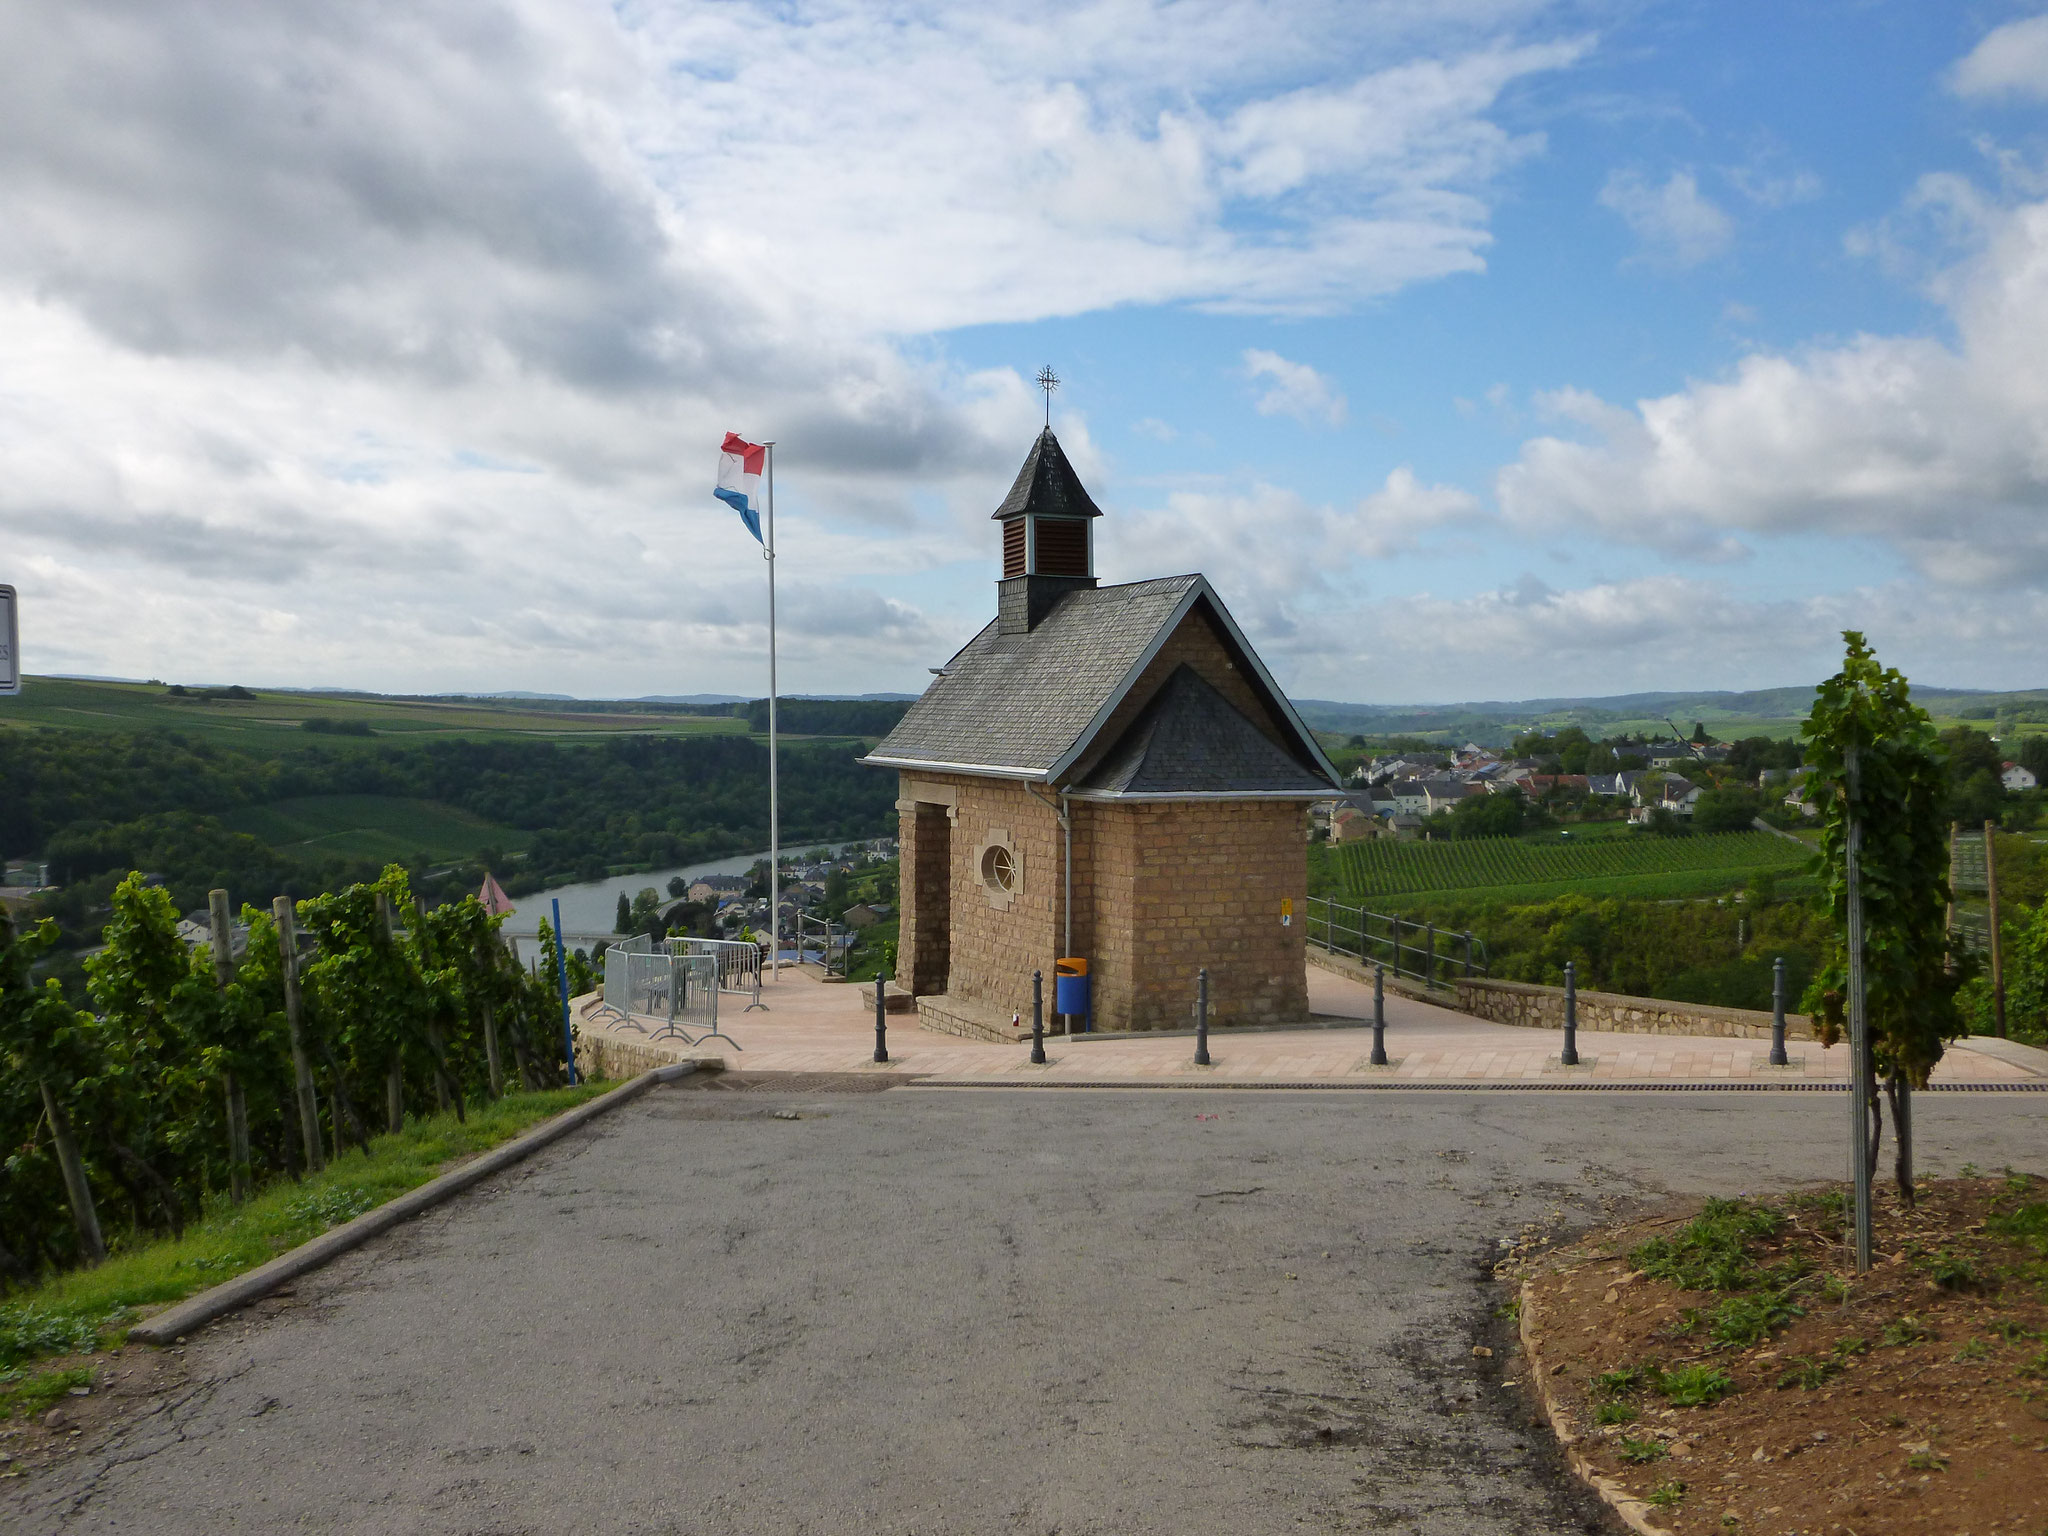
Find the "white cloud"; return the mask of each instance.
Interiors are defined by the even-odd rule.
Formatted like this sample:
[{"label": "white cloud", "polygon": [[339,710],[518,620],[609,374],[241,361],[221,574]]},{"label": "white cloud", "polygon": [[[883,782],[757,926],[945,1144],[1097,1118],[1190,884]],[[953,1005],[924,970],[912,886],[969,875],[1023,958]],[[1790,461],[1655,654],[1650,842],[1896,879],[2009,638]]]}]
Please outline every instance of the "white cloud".
[{"label": "white cloud", "polygon": [[[949,328],[1147,303],[1290,312],[1337,309],[1482,264],[1494,179],[1541,143],[1493,121],[1504,92],[1582,58],[1591,41],[1550,35],[1547,0],[1299,0],[1287,24],[1228,0],[1006,0],[1000,4],[625,4],[562,0],[383,0],[308,10],[244,0],[165,0],[144,7],[23,0],[0,9],[0,452],[0,545],[23,571],[37,653],[81,671],[191,673],[418,688],[524,686],[630,692],[756,684],[760,560],[706,494],[712,446],[727,427],[781,440],[783,552],[786,682],[830,691],[913,677],[954,626],[942,573],[982,549],[987,515],[1037,422],[1037,396],[1013,370],[963,371],[924,338]],[[1084,420],[1062,417],[1062,437],[1088,474],[1101,468]],[[923,581],[916,607],[878,592],[883,579]]]},{"label": "white cloud", "polygon": [[1985,35],[1971,51],[1954,65],[1949,75],[1949,87],[1959,95],[1976,98],[2026,96],[2048,99],[2048,13],[2003,24]]},{"label": "white cloud", "polygon": [[1161,443],[1173,442],[1180,434],[1172,425],[1159,418],[1148,416],[1133,423],[1131,429],[1136,434]]},{"label": "white cloud", "polygon": [[1171,570],[1205,572],[1256,636],[1284,647],[1321,611],[1372,579],[1372,563],[1425,550],[1427,535],[1480,523],[1486,515],[1475,497],[1454,486],[1421,482],[1407,465],[1392,470],[1381,485],[1348,506],[1312,502],[1293,490],[1262,483],[1241,491],[1171,491],[1162,506],[1114,513],[1098,525],[1098,563],[1105,580],[1127,580],[1162,574],[1162,558],[1171,558]]},{"label": "white cloud", "polygon": [[1813,172],[1802,169],[1780,170],[1753,166],[1730,167],[1726,173],[1728,180],[1744,196],[1765,208],[1778,208],[1815,200],[1824,190],[1822,180]]},{"label": "white cloud", "polygon": [[1725,253],[1732,243],[1734,227],[1729,215],[1699,191],[1696,175],[1688,170],[1675,171],[1661,184],[1653,183],[1631,169],[1613,171],[1599,194],[1599,203],[1620,215],[1654,258],[1681,267],[1697,265]]},{"label": "white cloud", "polygon": [[1953,345],[1925,336],[1868,336],[1792,354],[1759,353],[1743,360],[1729,376],[1623,409],[1582,393],[1562,392],[1552,403],[1586,429],[1586,439],[1533,438],[1496,482],[1501,508],[1512,524],[1530,530],[1578,529],[1591,535],[1694,553],[1726,552],[1735,536],[1806,532],[1876,540],[1943,585],[1997,587],[2048,581],[2048,203],[2031,203],[1991,214],[1984,249],[1944,274],[1933,290],[1946,306],[1957,338]]},{"label": "white cloud", "polygon": [[[1408,8],[1304,0],[1277,26],[1272,10],[1207,0],[1086,0],[965,7],[929,0],[883,15],[861,4],[826,5],[793,26],[768,4],[650,10],[632,33],[653,77],[674,81],[655,112],[636,113],[631,132],[685,219],[715,222],[718,251],[788,291],[818,297],[834,319],[893,333],[1067,315],[1124,303],[1189,303],[1227,310],[1296,312],[1346,308],[1414,282],[1482,268],[1489,182],[1542,140],[1508,133],[1487,116],[1515,82],[1569,67],[1591,47],[1585,38],[1518,44],[1504,39],[1516,6],[1445,7],[1427,48],[1405,35]],[[730,222],[735,186],[745,185],[745,219]]]},{"label": "white cloud", "polygon": [[1273,351],[1248,348],[1242,356],[1247,379],[1264,382],[1254,408],[1262,415],[1285,415],[1308,424],[1320,422],[1333,426],[1341,425],[1346,416],[1346,399],[1329,378],[1308,365],[1292,362]]},{"label": "white cloud", "polygon": [[1994,606],[1904,582],[1790,599],[1760,599],[1729,583],[1662,574],[1559,589],[1530,574],[1493,590],[1457,595],[1423,591],[1309,612],[1281,636],[1255,633],[1284,688],[1295,696],[1390,702],[1595,696],[1647,689],[1737,689],[1812,684],[1840,668],[1843,629],[1865,631],[1882,659],[1922,685],[2013,688],[2036,686],[2048,653],[2048,594],[2028,593]]}]

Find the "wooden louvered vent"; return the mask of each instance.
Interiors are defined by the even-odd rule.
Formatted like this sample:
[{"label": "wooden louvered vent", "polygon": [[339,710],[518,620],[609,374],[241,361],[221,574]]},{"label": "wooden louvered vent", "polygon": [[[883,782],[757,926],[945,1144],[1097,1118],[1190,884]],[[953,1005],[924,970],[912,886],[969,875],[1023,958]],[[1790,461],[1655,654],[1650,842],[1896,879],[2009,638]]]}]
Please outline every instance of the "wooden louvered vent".
[{"label": "wooden louvered vent", "polygon": [[[1040,575],[1089,576],[1087,522],[1077,519],[1037,518],[1035,533],[1036,548],[1035,573]],[[1009,568],[1009,542],[1006,530],[1005,551],[1006,574]]]},{"label": "wooden louvered vent", "polygon": [[1003,524],[1003,577],[1010,578],[1027,574],[1027,546],[1025,520],[1021,518],[1013,518]]}]

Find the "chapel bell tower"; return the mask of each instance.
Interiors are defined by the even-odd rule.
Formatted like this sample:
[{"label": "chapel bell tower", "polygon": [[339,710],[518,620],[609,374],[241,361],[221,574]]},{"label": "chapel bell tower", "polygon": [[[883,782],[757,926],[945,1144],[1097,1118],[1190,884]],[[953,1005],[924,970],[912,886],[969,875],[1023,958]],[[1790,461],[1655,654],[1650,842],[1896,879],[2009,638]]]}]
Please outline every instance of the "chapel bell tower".
[{"label": "chapel bell tower", "polygon": [[1076,474],[1049,425],[1041,432],[1009,492],[993,516],[1002,526],[1003,574],[999,584],[999,633],[1029,633],[1067,592],[1097,587],[1092,560],[1092,520],[1102,515]]}]

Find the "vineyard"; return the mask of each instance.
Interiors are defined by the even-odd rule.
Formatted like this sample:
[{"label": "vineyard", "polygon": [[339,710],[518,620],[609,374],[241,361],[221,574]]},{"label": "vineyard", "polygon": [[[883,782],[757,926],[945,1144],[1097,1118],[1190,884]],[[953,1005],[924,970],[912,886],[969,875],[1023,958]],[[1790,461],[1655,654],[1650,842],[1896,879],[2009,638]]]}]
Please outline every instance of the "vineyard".
[{"label": "vineyard", "polygon": [[1759,873],[1782,875],[1800,872],[1811,858],[1805,848],[1760,830],[1676,838],[1643,836],[1570,844],[1537,844],[1511,838],[1406,843],[1383,840],[1350,844],[1337,849],[1334,872],[1342,899],[1373,905],[1394,898],[1499,892],[1504,898],[1535,899],[1569,893],[1668,896],[1692,894],[1735,883]]},{"label": "vineyard", "polygon": [[[544,972],[521,969],[474,896],[430,908],[412,898],[404,870],[394,865],[375,881],[272,910],[241,909],[246,945],[234,960],[225,892],[213,893],[213,945],[187,946],[168,892],[133,873],[116,888],[103,948],[86,960],[90,1010],[71,1007],[54,981],[36,984],[31,968],[56,940],[54,922],[18,928],[0,913],[0,1292],[162,1234],[178,1235],[210,1211],[243,1204],[266,1182],[312,1171],[419,1115],[490,1104],[511,1089],[544,1090],[564,1082],[568,1068],[553,957],[543,923]],[[572,993],[595,986],[589,964],[580,954],[569,958]]]}]

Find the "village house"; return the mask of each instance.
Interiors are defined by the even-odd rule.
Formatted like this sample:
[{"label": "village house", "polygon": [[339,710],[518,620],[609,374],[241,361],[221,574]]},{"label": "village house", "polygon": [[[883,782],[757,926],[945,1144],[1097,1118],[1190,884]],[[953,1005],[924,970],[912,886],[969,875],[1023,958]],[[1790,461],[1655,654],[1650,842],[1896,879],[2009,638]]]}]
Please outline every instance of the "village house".
[{"label": "village house", "polygon": [[2001,782],[2006,790],[2016,792],[2035,788],[2038,783],[2037,776],[2030,770],[2014,761],[2003,764]]},{"label": "village house", "polygon": [[1049,1015],[1055,958],[1086,960],[1096,1029],[1145,1030],[1185,1026],[1191,1016],[1197,970],[1209,969],[1211,1018],[1221,1025],[1306,1019],[1306,809],[1341,796],[1341,779],[1206,579],[1196,573],[1101,587],[1092,569],[1093,521],[1101,515],[1050,429],[1041,433],[996,514],[1003,558],[996,617],[950,661],[865,762],[898,772],[902,870],[897,982],[914,995],[925,1028],[1011,1040],[1011,1017],[1031,1018],[1033,972],[1044,973]]}]

